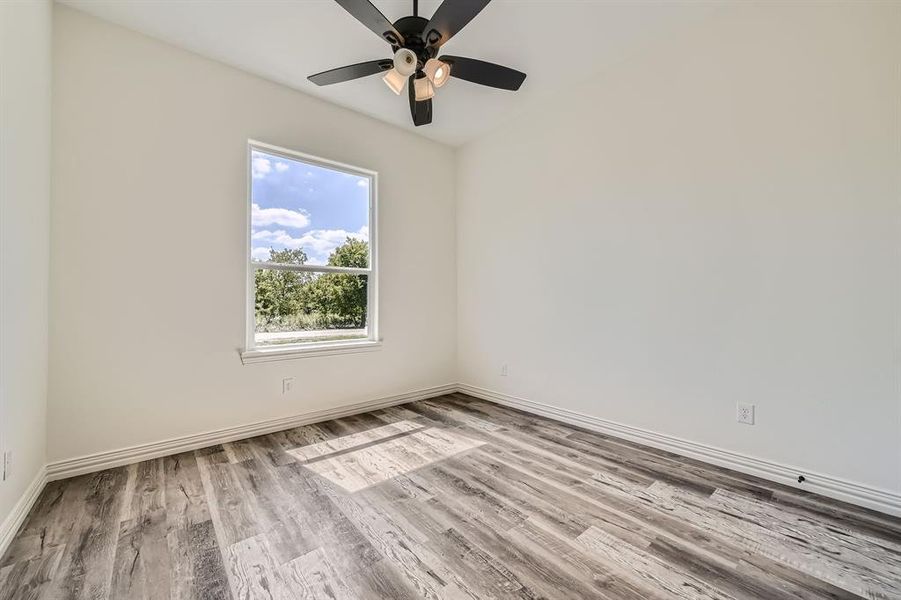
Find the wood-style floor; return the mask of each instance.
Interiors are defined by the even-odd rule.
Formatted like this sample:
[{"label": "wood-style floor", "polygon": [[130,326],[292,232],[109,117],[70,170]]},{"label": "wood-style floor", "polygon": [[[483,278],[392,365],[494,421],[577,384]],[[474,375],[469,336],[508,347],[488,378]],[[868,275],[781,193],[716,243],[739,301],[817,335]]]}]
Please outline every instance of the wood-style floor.
[{"label": "wood-style floor", "polygon": [[901,521],[648,448],[598,435],[457,394],[136,464],[49,484],[0,564],[0,598],[234,599],[583,598],[630,599],[667,598],[901,598]]}]

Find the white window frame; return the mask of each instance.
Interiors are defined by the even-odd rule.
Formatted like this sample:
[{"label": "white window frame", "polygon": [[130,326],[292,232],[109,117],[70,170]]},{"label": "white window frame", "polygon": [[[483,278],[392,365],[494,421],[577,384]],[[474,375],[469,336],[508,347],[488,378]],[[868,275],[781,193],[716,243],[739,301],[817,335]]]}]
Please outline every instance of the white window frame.
[{"label": "white window frame", "polygon": [[[378,231],[377,218],[378,176],[377,172],[253,140],[248,140],[246,173],[247,181],[245,244],[245,258],[247,266],[246,287],[246,334],[245,347],[240,356],[244,364],[309,357],[361,352],[376,350],[381,346],[378,327]],[[299,161],[369,179],[369,268],[353,268],[322,265],[290,265],[252,261],[252,154],[255,150],[290,160]],[[355,274],[367,276],[367,338],[351,340],[328,340],[279,346],[259,347],[255,341],[255,272],[259,268],[302,272]]]}]

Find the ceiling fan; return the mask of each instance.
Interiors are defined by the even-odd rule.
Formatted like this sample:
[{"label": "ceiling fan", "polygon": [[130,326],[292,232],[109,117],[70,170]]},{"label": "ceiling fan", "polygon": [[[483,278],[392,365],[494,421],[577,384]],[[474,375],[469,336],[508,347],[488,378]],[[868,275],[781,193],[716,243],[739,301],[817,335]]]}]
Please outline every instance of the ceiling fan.
[{"label": "ceiling fan", "polygon": [[307,77],[311,81],[320,87],[385,72],[383,80],[395,94],[400,95],[407,82],[411,114],[415,127],[432,123],[432,99],[436,88],[442,87],[451,76],[486,86],[515,91],[523,84],[526,74],[510,68],[475,59],[446,55],[438,56],[439,48],[467,25],[491,0],[444,0],[430,20],[418,16],[418,0],[413,0],[413,15],[401,18],[392,24],[369,0],[335,0],[339,4],[364,25],[389,43],[394,54],[393,58],[365,62],[329,70]]}]

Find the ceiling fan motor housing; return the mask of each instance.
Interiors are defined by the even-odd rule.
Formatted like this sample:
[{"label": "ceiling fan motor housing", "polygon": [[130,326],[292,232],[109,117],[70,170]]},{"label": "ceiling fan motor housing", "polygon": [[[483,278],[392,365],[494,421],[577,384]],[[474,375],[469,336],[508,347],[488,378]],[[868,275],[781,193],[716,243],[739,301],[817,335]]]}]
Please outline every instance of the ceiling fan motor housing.
[{"label": "ceiling fan motor housing", "polygon": [[389,33],[385,35],[386,39],[392,44],[392,50],[396,53],[399,49],[404,48],[408,49],[414,53],[418,59],[417,70],[421,69],[429,59],[437,57],[438,47],[428,45],[422,38],[422,34],[429,22],[427,19],[417,16],[407,16],[398,20],[393,24],[395,29],[404,37],[404,44],[400,45],[397,40],[392,40],[393,36]]}]

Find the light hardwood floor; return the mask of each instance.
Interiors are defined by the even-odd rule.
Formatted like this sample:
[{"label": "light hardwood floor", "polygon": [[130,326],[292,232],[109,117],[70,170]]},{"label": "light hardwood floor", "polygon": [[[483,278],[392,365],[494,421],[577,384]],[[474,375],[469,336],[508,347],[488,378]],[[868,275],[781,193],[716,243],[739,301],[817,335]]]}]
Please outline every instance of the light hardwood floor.
[{"label": "light hardwood floor", "polygon": [[118,598],[234,599],[580,598],[633,599],[662,598],[901,598],[901,520],[829,500],[630,443],[598,435],[460,395],[453,395],[144,462],[49,484],[0,564],[0,599]]}]

